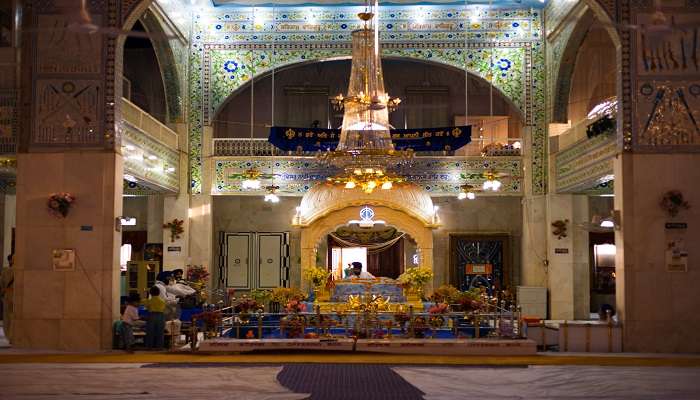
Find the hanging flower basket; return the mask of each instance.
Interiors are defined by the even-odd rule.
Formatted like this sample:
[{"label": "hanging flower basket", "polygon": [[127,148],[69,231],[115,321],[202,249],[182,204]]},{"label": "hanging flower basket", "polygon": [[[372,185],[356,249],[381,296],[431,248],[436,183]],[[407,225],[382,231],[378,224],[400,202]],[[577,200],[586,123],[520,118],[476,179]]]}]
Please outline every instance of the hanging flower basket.
[{"label": "hanging flower basket", "polygon": [[177,239],[181,239],[181,234],[184,233],[184,220],[174,219],[174,220],[163,225],[163,229],[169,229],[171,237],[171,242],[173,242]]},{"label": "hanging flower basket", "polygon": [[69,193],[65,192],[61,192],[59,193],[55,193],[49,196],[47,204],[50,212],[57,217],[64,218],[67,216],[72,205],[75,201],[75,197]]},{"label": "hanging flower basket", "polygon": [[681,209],[685,210],[690,209],[690,204],[684,199],[683,195],[680,191],[676,190],[672,190],[665,193],[660,203],[661,208],[665,210],[671,217],[675,217]]}]

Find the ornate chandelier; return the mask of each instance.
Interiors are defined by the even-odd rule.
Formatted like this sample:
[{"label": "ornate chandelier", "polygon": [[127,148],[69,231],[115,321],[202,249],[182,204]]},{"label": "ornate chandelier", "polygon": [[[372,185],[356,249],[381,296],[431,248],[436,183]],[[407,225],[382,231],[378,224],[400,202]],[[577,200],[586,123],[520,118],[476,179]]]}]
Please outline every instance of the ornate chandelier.
[{"label": "ornate chandelier", "polygon": [[389,112],[395,109],[400,103],[400,99],[391,97],[385,92],[382,72],[378,32],[375,21],[378,4],[376,0],[374,4],[366,4],[366,10],[357,15],[364,23],[364,27],[352,32],[352,63],[348,91],[346,97],[341,94],[330,100],[335,108],[343,111],[343,120],[339,143],[335,151],[329,151],[321,154],[320,158],[329,164],[342,169],[342,173],[327,180],[332,183],[344,185],[346,189],[358,188],[369,194],[376,188],[389,190],[396,184],[404,182],[404,178],[387,172],[387,166],[397,166],[413,157],[413,151],[396,151],[391,140],[389,118]]}]

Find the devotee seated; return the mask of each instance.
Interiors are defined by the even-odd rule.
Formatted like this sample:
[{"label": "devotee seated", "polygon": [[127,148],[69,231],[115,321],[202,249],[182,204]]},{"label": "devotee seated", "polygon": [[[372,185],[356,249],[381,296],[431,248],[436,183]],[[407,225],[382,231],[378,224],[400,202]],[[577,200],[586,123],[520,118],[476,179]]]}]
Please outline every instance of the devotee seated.
[{"label": "devotee seated", "polygon": [[354,262],[350,264],[352,269],[351,268],[350,274],[351,275],[346,278],[355,279],[376,279],[376,277],[370,273],[366,271],[363,271],[362,264],[363,263],[358,262]]}]

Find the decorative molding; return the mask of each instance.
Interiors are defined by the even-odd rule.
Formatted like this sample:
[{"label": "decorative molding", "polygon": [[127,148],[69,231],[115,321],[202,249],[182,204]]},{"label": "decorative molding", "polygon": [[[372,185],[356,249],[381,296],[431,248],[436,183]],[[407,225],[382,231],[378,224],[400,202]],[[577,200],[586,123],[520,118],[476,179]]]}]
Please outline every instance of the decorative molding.
[{"label": "decorative molding", "polygon": [[[122,125],[124,147],[131,146],[134,150],[125,150],[124,165],[124,172],[133,176],[144,182],[151,187],[158,187],[170,192],[177,193],[179,189],[180,156],[177,151],[154,139],[138,128],[124,121]],[[155,156],[157,160],[150,160],[148,156]],[[167,168],[175,168],[168,172]]]},{"label": "decorative molding", "polygon": [[[478,187],[484,182],[484,172],[493,169],[506,176],[503,180],[503,186],[497,195],[523,195],[522,158],[518,157],[421,157],[416,159],[401,173],[432,196],[456,196],[464,182],[463,175],[468,183]],[[307,192],[317,182],[322,182],[337,171],[330,169],[313,157],[266,157],[216,157],[213,161],[213,173],[214,182],[211,194],[217,195],[264,195],[264,190],[252,191],[242,189],[238,180],[231,179],[231,175],[239,175],[248,169],[254,167],[266,174],[275,173],[274,185],[281,186],[277,193],[281,195],[300,196]]]},{"label": "decorative molding", "polygon": [[613,173],[613,160],[618,152],[616,141],[616,135],[601,135],[588,139],[582,140],[568,148],[559,152],[554,155],[556,188],[557,193],[586,191],[608,181]]}]

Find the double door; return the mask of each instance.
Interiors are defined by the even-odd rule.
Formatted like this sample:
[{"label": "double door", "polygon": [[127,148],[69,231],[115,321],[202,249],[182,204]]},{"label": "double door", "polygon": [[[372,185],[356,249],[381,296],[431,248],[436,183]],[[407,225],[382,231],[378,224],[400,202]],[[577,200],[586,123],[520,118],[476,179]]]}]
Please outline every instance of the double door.
[{"label": "double door", "polygon": [[287,287],[289,282],[289,232],[220,232],[219,237],[219,278],[222,286],[239,290],[268,289],[279,287]]}]

